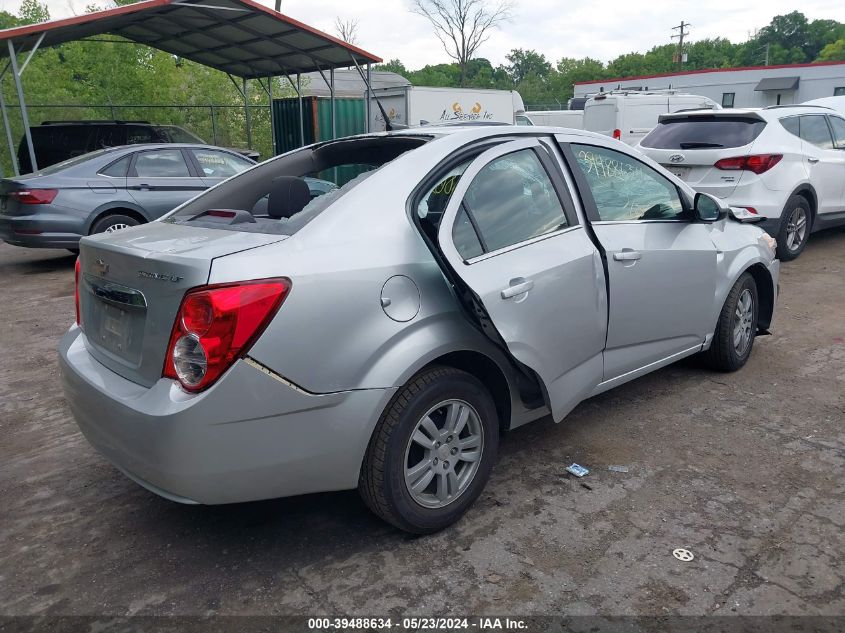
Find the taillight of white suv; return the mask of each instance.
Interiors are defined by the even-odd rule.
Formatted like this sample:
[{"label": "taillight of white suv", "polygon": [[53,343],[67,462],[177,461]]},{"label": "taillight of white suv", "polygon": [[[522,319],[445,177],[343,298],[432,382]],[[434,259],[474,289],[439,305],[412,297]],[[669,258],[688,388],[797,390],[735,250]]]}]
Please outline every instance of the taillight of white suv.
[{"label": "taillight of white suv", "polygon": [[783,158],[783,154],[760,154],[754,155],[724,158],[717,161],[714,165],[717,169],[724,170],[741,170],[750,171],[756,174],[761,174],[767,171],[773,167]]},{"label": "taillight of white suv", "polygon": [[276,278],[198,287],[188,292],[183,299],[176,317],[169,343],[162,376],[177,380],[186,391],[199,392],[209,387],[239,358],[245,355],[270,322],[291,290],[290,279]]}]

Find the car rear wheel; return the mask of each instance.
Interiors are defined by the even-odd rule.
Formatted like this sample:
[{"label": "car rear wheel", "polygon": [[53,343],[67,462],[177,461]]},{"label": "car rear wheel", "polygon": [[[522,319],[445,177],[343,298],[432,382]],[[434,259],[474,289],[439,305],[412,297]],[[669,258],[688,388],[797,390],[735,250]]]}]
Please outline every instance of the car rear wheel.
[{"label": "car rear wheel", "polygon": [[795,195],[789,198],[782,214],[781,225],[777,239],[777,257],[784,261],[792,260],[798,257],[806,245],[812,226],[812,213],[808,201],[803,196]]},{"label": "car rear wheel", "polygon": [[95,223],[92,228],[90,234],[103,233],[110,233],[130,227],[138,225],[139,221],[135,218],[124,214],[111,214],[102,218]]},{"label": "car rear wheel", "polygon": [[722,309],[710,348],[704,354],[704,358],[710,367],[719,371],[729,372],[738,370],[745,364],[751,353],[757,329],[758,311],[758,296],[756,283],[752,275],[746,272],[737,281],[731,290]]},{"label": "car rear wheel", "polygon": [[360,474],[359,491],[369,509],[386,521],[408,532],[419,534],[436,532],[457,521],[477,499],[489,479],[498,448],[498,416],[491,397],[482,384],[468,373],[450,367],[433,367],[416,375],[394,396],[378,423],[371,439]]}]

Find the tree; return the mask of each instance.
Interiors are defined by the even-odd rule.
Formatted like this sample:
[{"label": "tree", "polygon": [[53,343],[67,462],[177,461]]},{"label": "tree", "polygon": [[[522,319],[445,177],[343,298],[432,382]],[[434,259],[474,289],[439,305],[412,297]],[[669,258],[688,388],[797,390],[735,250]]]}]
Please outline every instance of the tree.
[{"label": "tree", "polygon": [[36,0],[23,0],[20,6],[19,15],[21,23],[28,24],[44,22],[50,20],[50,14],[46,4],[42,4]]},{"label": "tree", "polygon": [[345,20],[337,16],[335,22],[335,29],[340,39],[350,44],[356,44],[357,42],[358,19],[351,19]]},{"label": "tree", "polygon": [[486,0],[413,0],[412,10],[428,19],[434,28],[435,34],[443,46],[448,56],[456,61],[460,70],[460,85],[465,87],[467,80],[467,67],[469,62],[480,47],[489,37],[490,30],[510,18],[513,5],[511,0],[496,0],[497,4],[489,5]]},{"label": "tree", "polygon": [[529,75],[533,75],[541,79],[546,79],[552,70],[552,65],[544,55],[533,50],[516,49],[512,49],[506,58],[509,63],[505,68],[513,83],[518,84],[525,80]]},{"label": "tree", "polygon": [[373,69],[376,71],[391,72],[398,74],[405,77],[409,71],[399,59],[392,59],[387,62],[375,65]]},{"label": "tree", "polygon": [[824,47],[816,61],[845,61],[845,37],[829,44]]}]

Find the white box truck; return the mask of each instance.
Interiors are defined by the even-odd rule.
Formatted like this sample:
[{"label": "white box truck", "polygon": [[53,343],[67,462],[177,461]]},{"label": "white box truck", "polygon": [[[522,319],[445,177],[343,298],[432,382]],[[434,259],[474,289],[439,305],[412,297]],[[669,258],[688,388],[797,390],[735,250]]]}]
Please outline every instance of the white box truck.
[{"label": "white box truck", "polygon": [[385,131],[384,115],[375,100],[380,103],[391,123],[406,127],[414,127],[427,124],[437,124],[459,122],[497,122],[521,125],[532,125],[527,116],[521,96],[515,91],[462,88],[450,88],[415,86],[402,86],[374,89],[370,102],[370,131]]},{"label": "white box truck", "polygon": [[585,102],[583,118],[583,129],[601,133],[620,140],[630,145],[635,145],[652,129],[657,125],[659,115],[683,110],[704,109],[720,109],[719,105],[707,97],[690,94],[677,94],[673,91],[647,93],[613,92],[595,94]]}]

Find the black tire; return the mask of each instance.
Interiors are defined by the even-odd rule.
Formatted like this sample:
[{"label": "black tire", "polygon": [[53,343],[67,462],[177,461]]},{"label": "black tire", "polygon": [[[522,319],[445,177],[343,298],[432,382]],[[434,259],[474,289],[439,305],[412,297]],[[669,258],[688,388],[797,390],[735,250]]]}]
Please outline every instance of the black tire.
[{"label": "black tire", "polygon": [[[777,257],[783,261],[789,261],[798,257],[804,249],[809,238],[813,222],[813,215],[811,206],[807,199],[800,195],[793,195],[788,200],[782,213],[780,226],[777,237]],[[789,236],[794,214],[803,214],[805,221],[805,229],[803,237],[797,245],[789,246]]]},{"label": "black tire", "polygon": [[[477,499],[488,481],[497,455],[499,428],[498,416],[492,399],[485,387],[472,375],[454,368],[434,366],[416,375],[394,395],[377,424],[369,444],[360,475],[358,489],[365,503],[375,514],[398,528],[414,534],[426,534],[438,531],[457,521]],[[447,400],[458,399],[470,404],[477,414],[483,433],[483,445],[478,467],[473,477],[455,499],[443,507],[431,508],[423,506],[412,497],[405,482],[406,450],[417,425],[430,409]]]},{"label": "black tire", "polygon": [[[729,293],[721,312],[710,348],[702,356],[709,367],[717,371],[730,372],[735,371],[744,366],[751,353],[756,335],[759,309],[758,293],[755,280],[751,274],[746,272],[737,281]],[[751,312],[750,332],[747,344],[742,349],[738,349],[734,342],[735,329],[739,321],[738,306],[741,297],[747,289],[750,294],[752,303]]]},{"label": "black tire", "polygon": [[122,214],[111,214],[103,217],[95,222],[91,229],[90,234],[94,234],[106,232],[115,227],[122,225],[129,227],[137,225],[141,223],[135,218],[131,216]]}]

